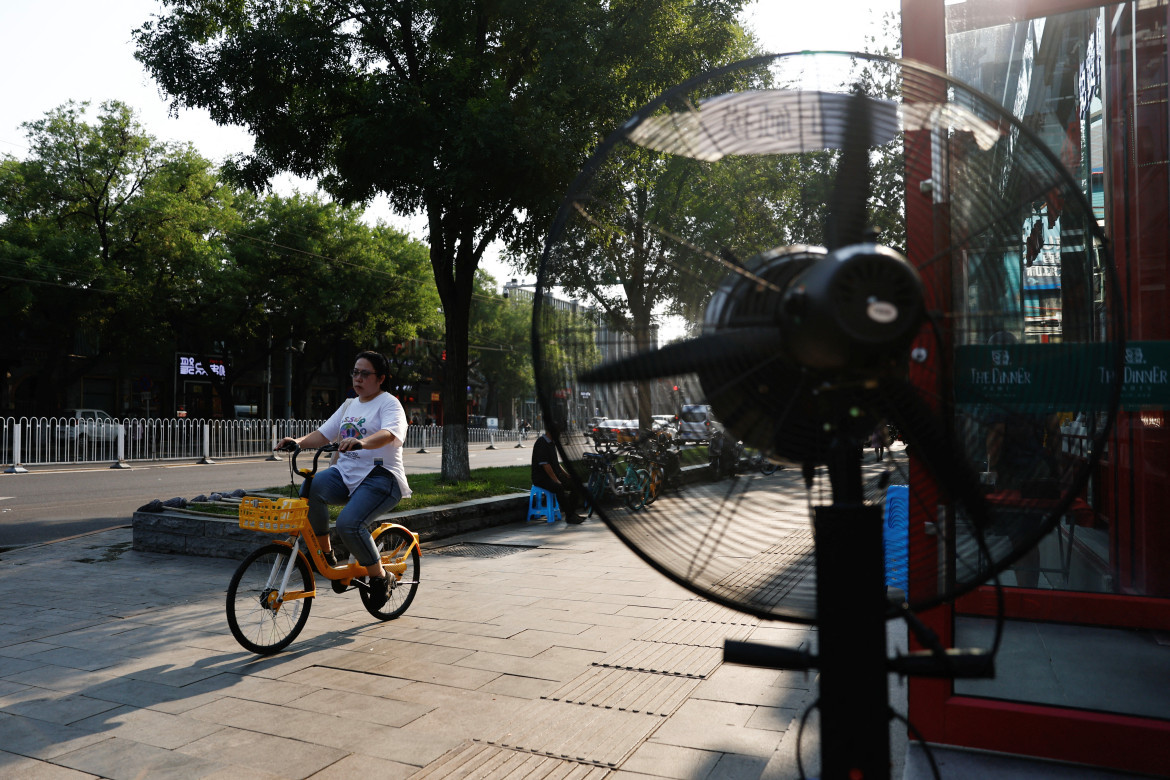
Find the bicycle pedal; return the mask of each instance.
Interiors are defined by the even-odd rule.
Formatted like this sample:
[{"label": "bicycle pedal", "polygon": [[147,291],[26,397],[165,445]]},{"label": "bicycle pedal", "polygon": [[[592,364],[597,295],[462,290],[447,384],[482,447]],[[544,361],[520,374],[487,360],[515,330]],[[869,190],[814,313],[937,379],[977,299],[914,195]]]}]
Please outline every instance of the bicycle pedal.
[{"label": "bicycle pedal", "polygon": [[332,590],[336,593],[340,594],[346,592],[349,588],[348,582],[343,580],[332,580],[331,583]]}]

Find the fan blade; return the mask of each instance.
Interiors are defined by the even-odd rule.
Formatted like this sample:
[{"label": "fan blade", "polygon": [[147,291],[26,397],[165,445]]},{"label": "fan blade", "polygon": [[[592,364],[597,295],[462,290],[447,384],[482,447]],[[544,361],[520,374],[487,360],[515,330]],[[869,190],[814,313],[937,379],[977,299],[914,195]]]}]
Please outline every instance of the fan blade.
[{"label": "fan blade", "polygon": [[906,379],[886,377],[882,380],[876,392],[875,410],[881,416],[893,421],[921,462],[945,491],[965,508],[973,524],[980,529],[987,527],[988,517],[982,487],[967,458],[957,447],[938,414],[926,404],[915,387]]},{"label": "fan blade", "polygon": [[759,362],[774,356],[781,350],[781,331],[773,327],[728,329],[693,339],[668,344],[659,349],[645,352],[600,365],[580,375],[578,380],[588,383],[606,383],[647,380],[662,377],[717,370],[724,371],[731,366],[747,361]]},{"label": "fan blade", "polygon": [[869,160],[872,118],[869,100],[859,89],[854,92],[847,107],[844,145],[830,202],[829,214],[826,225],[825,247],[830,250],[864,241],[868,222],[866,206],[869,198],[871,183]]}]

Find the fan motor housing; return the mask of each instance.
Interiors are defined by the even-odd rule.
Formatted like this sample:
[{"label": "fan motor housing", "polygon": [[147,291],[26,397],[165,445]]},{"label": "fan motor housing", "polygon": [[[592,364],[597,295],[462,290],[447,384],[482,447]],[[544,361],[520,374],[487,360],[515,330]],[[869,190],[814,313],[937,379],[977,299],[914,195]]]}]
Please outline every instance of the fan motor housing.
[{"label": "fan motor housing", "polygon": [[850,245],[830,252],[800,274],[785,293],[781,308],[781,321],[788,352],[799,365],[816,370],[863,370],[883,367],[892,358],[908,348],[921,323],[924,310],[924,290],[919,274],[901,254],[887,247],[871,243]]}]

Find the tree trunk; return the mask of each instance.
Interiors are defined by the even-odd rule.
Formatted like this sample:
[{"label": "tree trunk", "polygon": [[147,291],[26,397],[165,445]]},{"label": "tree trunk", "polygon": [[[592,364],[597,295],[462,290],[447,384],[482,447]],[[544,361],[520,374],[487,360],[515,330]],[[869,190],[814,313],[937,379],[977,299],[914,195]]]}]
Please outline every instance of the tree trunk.
[{"label": "tree trunk", "polygon": [[[467,425],[468,354],[470,302],[475,265],[462,249],[454,263],[444,261],[432,245],[432,264],[444,310],[446,357],[442,396],[444,424],[441,464],[441,480],[446,481],[467,481],[470,477]],[[449,270],[453,267],[457,270],[453,275]]]},{"label": "tree trunk", "polygon": [[443,382],[443,401],[444,421],[441,466],[441,480],[446,481],[464,481],[470,479],[467,424],[467,380],[468,376],[467,357],[468,331],[466,310],[461,312],[447,308],[445,313],[446,325],[447,364]]}]

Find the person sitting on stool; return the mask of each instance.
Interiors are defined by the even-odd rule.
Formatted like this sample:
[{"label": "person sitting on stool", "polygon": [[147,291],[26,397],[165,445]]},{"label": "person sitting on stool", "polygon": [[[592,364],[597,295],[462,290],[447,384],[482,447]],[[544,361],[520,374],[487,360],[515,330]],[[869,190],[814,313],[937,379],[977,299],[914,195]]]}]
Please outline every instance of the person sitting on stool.
[{"label": "person sitting on stool", "polygon": [[570,524],[579,524],[584,522],[584,518],[576,514],[578,499],[576,491],[572,489],[569,476],[559,463],[557,450],[547,425],[543,434],[533,445],[531,465],[532,485],[556,494],[559,503],[566,522]]}]

